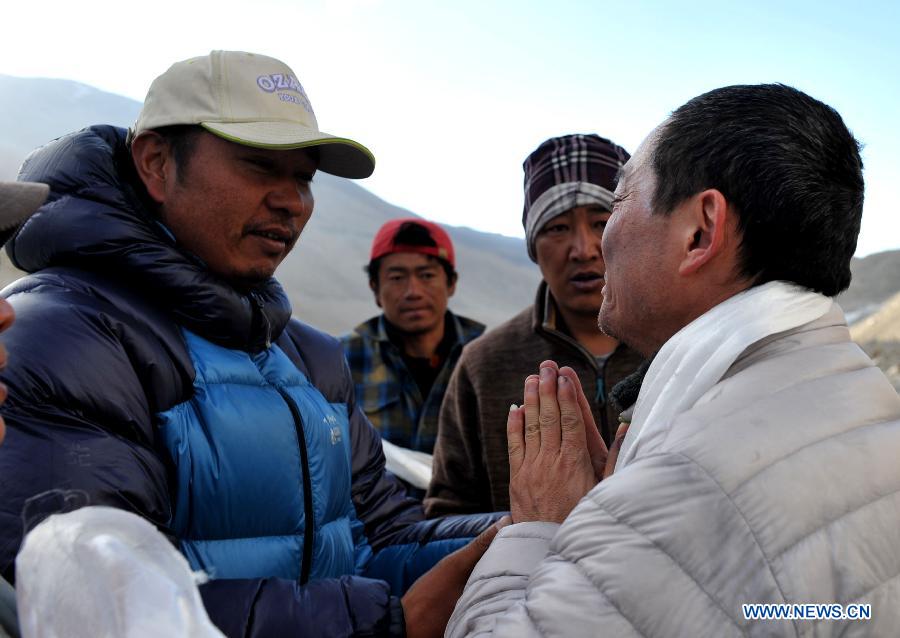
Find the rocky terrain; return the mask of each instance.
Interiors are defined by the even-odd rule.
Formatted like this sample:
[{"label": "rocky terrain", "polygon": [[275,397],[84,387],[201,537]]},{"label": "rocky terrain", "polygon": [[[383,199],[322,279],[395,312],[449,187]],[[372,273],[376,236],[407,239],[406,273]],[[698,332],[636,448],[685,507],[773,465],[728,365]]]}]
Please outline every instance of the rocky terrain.
[{"label": "rocky terrain", "polygon": [[896,389],[900,392],[900,293],[897,293],[881,306],[879,311],[855,324],[851,328],[851,334],[855,341],[860,344],[886,374]]}]

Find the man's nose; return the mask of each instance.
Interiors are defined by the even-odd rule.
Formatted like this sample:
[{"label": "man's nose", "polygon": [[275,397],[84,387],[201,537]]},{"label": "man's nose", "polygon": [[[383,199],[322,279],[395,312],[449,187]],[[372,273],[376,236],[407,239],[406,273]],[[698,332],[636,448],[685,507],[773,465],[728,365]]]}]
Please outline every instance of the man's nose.
[{"label": "man's nose", "polygon": [[267,198],[267,204],[272,208],[292,217],[307,217],[313,212],[314,200],[309,185],[299,184],[293,178],[280,180],[269,192]]},{"label": "man's nose", "polygon": [[576,261],[590,261],[602,257],[602,251],[601,244],[602,236],[591,229],[579,226],[575,229],[570,250],[570,258]]},{"label": "man's nose", "polygon": [[410,276],[407,280],[407,284],[405,292],[405,296],[407,299],[412,298],[417,298],[423,296],[423,284],[417,276]]}]

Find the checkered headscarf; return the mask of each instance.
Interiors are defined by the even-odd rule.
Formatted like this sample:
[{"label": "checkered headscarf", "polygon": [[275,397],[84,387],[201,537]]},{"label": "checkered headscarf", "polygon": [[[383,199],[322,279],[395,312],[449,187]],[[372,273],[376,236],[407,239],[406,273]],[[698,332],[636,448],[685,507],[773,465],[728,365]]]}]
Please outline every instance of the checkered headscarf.
[{"label": "checkered headscarf", "polygon": [[525,200],[523,218],[529,257],[536,262],[535,241],[537,234],[549,220],[577,206],[598,205],[610,210],[617,176],[621,168],[630,157],[627,151],[609,140],[594,134],[573,134],[549,139],[528,156],[523,164]]}]

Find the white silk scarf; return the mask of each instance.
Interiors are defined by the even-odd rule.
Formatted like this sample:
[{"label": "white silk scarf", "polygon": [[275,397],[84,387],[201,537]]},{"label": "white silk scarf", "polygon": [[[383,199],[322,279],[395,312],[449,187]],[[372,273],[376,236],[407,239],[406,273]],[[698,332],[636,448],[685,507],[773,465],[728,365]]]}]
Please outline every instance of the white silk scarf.
[{"label": "white silk scarf", "polygon": [[659,448],[677,416],[693,407],[701,397],[720,381],[730,367],[748,347],[766,337],[798,327],[820,318],[830,310],[833,302],[830,298],[793,284],[781,281],[774,281],[744,291],[719,304],[680,330],[665,343],[655,357],[644,379],[635,407],[632,421],[615,466],[617,470],[638,458]]}]

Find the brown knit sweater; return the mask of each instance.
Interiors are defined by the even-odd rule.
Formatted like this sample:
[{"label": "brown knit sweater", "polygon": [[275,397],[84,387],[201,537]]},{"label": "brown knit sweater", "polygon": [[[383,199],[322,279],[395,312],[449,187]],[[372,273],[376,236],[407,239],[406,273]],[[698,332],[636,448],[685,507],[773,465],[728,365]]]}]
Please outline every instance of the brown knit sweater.
[{"label": "brown knit sweater", "polygon": [[506,421],[510,404],[521,404],[525,377],[536,372],[541,361],[552,359],[562,366],[570,366],[577,372],[585,393],[592,402],[595,421],[607,445],[614,437],[618,422],[618,409],[607,400],[610,388],[637,369],[643,359],[639,354],[621,344],[608,358],[601,373],[595,358],[571,337],[557,329],[557,310],[546,284],[542,282],[534,305],[466,346],[449,383],[440,412],[432,480],[424,503],[427,516],[504,510],[509,508],[509,473],[506,433]]}]

